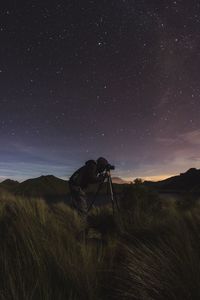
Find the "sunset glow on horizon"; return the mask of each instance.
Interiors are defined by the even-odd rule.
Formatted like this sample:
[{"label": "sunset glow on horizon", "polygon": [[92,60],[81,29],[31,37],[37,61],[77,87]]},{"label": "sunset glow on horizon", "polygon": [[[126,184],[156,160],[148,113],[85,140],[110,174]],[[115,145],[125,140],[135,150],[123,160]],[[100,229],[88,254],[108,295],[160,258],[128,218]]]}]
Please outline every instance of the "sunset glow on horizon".
[{"label": "sunset glow on horizon", "polygon": [[1,7],[1,52],[0,79],[1,83],[0,100],[0,177],[21,180],[51,174],[66,179],[89,159],[96,159],[101,156],[105,157],[117,167],[113,175],[123,178],[135,178],[140,177],[153,180],[159,180],[183,172],[192,167],[200,168],[200,83],[199,79],[200,61],[200,25],[200,1],[129,1],[125,0],[107,1],[83,1],[57,2],[45,1],[38,4],[27,1],[20,1],[15,5],[9,2]]}]

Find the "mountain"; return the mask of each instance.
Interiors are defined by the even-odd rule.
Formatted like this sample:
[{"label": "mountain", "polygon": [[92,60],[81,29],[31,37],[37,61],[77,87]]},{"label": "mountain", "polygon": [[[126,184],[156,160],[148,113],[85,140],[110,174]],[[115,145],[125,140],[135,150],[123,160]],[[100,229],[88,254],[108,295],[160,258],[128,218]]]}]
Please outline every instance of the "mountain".
[{"label": "mountain", "polygon": [[[45,176],[41,176],[36,178],[26,180],[20,183],[16,181],[6,180],[0,184],[4,190],[10,191],[16,195],[20,195],[28,197],[41,197],[51,201],[64,200],[69,200],[70,191],[69,190],[68,181],[58,178],[52,175]],[[121,192],[122,188],[123,188],[123,184],[127,184],[129,183],[119,177],[115,177],[111,179],[113,180],[114,186],[116,192]],[[90,194],[95,194],[98,188],[98,184],[94,185],[90,185],[87,192]],[[100,192],[101,195],[107,193],[106,183],[104,184]]]},{"label": "mountain", "polygon": [[179,174],[181,175],[174,176],[161,181],[155,182],[147,181],[143,183],[146,185],[158,189],[161,191],[168,191],[181,192],[179,191],[186,192],[200,192],[200,169],[192,168],[187,171],[184,173]]},{"label": "mountain", "polygon": [[29,179],[21,183],[14,189],[14,193],[17,195],[21,195],[31,197],[42,197],[46,198],[51,197],[64,197],[69,194],[69,189],[67,181],[64,180],[56,177],[52,175],[48,175],[46,176],[41,176],[37,178],[31,179]]},{"label": "mountain", "polygon": [[[69,187],[67,181],[56,177],[52,175],[48,175],[46,176],[41,176],[37,178],[29,179],[21,183],[13,180],[7,179],[0,183],[0,190],[8,191],[13,193],[17,195],[21,195],[29,197],[40,197],[44,198],[48,200],[62,200],[69,199]],[[157,182],[146,181],[142,184],[157,190],[161,192],[189,192],[200,193],[200,169],[192,168],[187,171],[179,175],[168,178]],[[119,177],[111,177],[114,184],[114,189],[117,194],[123,192],[124,184],[128,184],[129,182],[124,180]],[[90,185],[88,191],[90,194],[94,194],[98,188],[98,185]],[[100,192],[101,195],[106,194],[107,189],[105,183]]]},{"label": "mountain", "polygon": [[112,182],[116,184],[129,184],[129,182],[124,180],[125,179],[123,179],[119,177],[112,177]]},{"label": "mountain", "polygon": [[4,181],[0,183],[0,187],[5,190],[12,192],[14,190],[18,187],[20,183],[18,181],[10,180],[12,179],[8,179],[4,180]]}]

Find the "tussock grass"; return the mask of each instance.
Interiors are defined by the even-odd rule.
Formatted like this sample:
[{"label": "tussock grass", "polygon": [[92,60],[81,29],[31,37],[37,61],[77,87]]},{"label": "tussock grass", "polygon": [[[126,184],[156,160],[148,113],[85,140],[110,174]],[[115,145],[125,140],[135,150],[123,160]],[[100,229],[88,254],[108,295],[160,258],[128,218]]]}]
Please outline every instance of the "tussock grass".
[{"label": "tussock grass", "polygon": [[184,216],[183,218],[173,221],[169,227],[165,227],[165,231],[160,234],[155,231],[156,236],[152,239],[150,238],[145,240],[132,236],[127,244],[120,244],[125,258],[119,265],[116,272],[116,281],[114,285],[118,287],[115,291],[115,295],[114,299],[160,299],[172,299],[176,300],[181,299],[200,299],[200,247],[199,219],[194,216]]},{"label": "tussock grass", "polygon": [[85,225],[79,216],[66,205],[59,204],[51,208],[42,199],[25,199],[15,198],[7,194],[7,196],[3,195],[0,200],[0,266],[0,299],[71,299],[95,299],[99,266],[103,257],[101,253],[97,253],[95,247],[87,245],[80,233],[84,231]]},{"label": "tussock grass", "polygon": [[0,300],[69,299],[99,300],[110,299],[165,300],[200,299],[200,201],[194,201],[189,206],[188,197],[185,204],[171,200],[161,200],[157,195],[137,184],[128,187],[120,201],[120,212],[113,215],[110,205],[93,209],[85,222],[77,213],[64,203],[60,203],[49,205],[42,199],[28,199],[14,196],[2,191],[0,195]]}]

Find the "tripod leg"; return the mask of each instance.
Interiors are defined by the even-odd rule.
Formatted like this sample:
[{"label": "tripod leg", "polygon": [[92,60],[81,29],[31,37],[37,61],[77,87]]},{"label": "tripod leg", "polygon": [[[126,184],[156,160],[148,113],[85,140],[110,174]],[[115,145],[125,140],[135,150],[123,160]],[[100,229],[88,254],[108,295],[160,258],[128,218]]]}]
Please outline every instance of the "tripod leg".
[{"label": "tripod leg", "polygon": [[118,212],[119,210],[119,206],[116,194],[115,193],[113,184],[111,176],[109,176],[109,183],[110,187],[111,199],[113,207],[113,214],[114,212],[115,207]]},{"label": "tripod leg", "polygon": [[113,184],[112,179],[111,180],[112,188],[113,192],[113,196],[116,207],[116,208],[119,212],[120,208],[117,195],[116,194]]},{"label": "tripod leg", "polygon": [[95,202],[96,199],[99,193],[103,186],[106,176],[105,176],[103,180],[100,184],[96,192],[96,194],[95,194],[93,199],[88,206],[87,210],[87,214],[89,212]]},{"label": "tripod leg", "polygon": [[115,212],[115,205],[114,198],[113,189],[111,177],[109,174],[108,179],[108,183],[110,191],[110,195],[112,206],[113,212],[113,216]]}]

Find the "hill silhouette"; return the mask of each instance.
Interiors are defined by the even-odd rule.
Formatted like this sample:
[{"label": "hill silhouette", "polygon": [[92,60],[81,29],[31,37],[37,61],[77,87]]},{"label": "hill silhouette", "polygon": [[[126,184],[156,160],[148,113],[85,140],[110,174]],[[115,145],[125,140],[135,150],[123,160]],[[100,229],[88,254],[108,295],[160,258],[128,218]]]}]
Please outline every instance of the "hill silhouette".
[{"label": "hill silhouette", "polygon": [[[49,201],[57,202],[59,200],[69,201],[70,192],[69,188],[68,181],[51,175],[47,175],[43,176],[26,180],[20,183],[16,181],[8,179],[0,183],[0,189],[6,191],[10,192],[15,195],[19,196],[32,197],[40,197],[45,199]],[[127,184],[128,183],[124,181],[118,177],[114,177],[113,180],[116,193],[120,193]],[[87,192],[89,195],[93,195],[96,193],[98,186],[95,184],[93,184],[88,187]],[[107,192],[106,184],[104,184],[99,194],[104,196]]]},{"label": "hill silhouette", "polygon": [[184,173],[182,173],[179,175],[171,177],[161,181],[155,182],[148,181],[144,182],[145,185],[153,187],[160,190],[161,191],[189,192],[200,192],[200,169],[192,168],[189,169],[189,170]]},{"label": "hill silhouette", "polygon": [[4,180],[4,181],[0,183],[0,188],[4,190],[10,191],[11,192],[15,190],[19,185],[20,183],[17,181],[16,181],[9,179],[8,179]]},{"label": "hill silhouette", "polygon": [[45,176],[41,176],[37,178],[29,179],[23,182],[16,186],[16,188],[12,191],[17,195],[21,195],[31,197],[42,197],[46,198],[51,197],[55,197],[59,196],[60,197],[64,197],[69,194],[69,191],[68,182],[62,179],[56,177],[52,175],[49,175]]},{"label": "hill silhouette", "polygon": [[129,182],[119,177],[112,177],[112,182],[116,184],[128,184]]},{"label": "hill silhouette", "polygon": [[[68,181],[51,175],[48,175],[26,180],[20,183],[17,181],[7,179],[0,183],[0,189],[8,191],[14,194],[29,197],[42,197],[47,199],[60,198],[69,198],[70,193],[69,188]],[[179,175],[173,176],[164,180],[159,181],[155,182],[149,181],[145,181],[144,184],[146,186],[151,187],[161,192],[189,192],[200,193],[200,169],[191,168],[185,172]],[[119,177],[113,177],[114,188],[117,193],[121,193],[123,189],[128,183]],[[88,189],[89,194],[93,194],[96,192],[97,186],[95,185],[90,185]],[[100,193],[102,195],[106,193],[106,186],[105,184]]]},{"label": "hill silhouette", "polygon": [[[69,195],[70,193],[69,188],[68,181],[51,175],[48,175],[26,180],[20,183],[17,181],[7,179],[0,183],[0,190],[8,191],[14,194],[29,197],[39,197],[46,198],[47,200],[56,198],[69,199]],[[159,181],[155,182],[149,181],[145,181],[143,184],[148,187],[155,189],[160,192],[187,192],[200,193],[200,169],[191,168],[185,172],[179,175],[173,176],[164,180]],[[114,188],[117,193],[122,193],[124,188],[129,183],[118,177],[113,177]],[[88,194],[94,194],[97,189],[97,185],[90,185],[88,189]],[[100,192],[101,196],[106,193],[106,186],[105,184]]]}]

